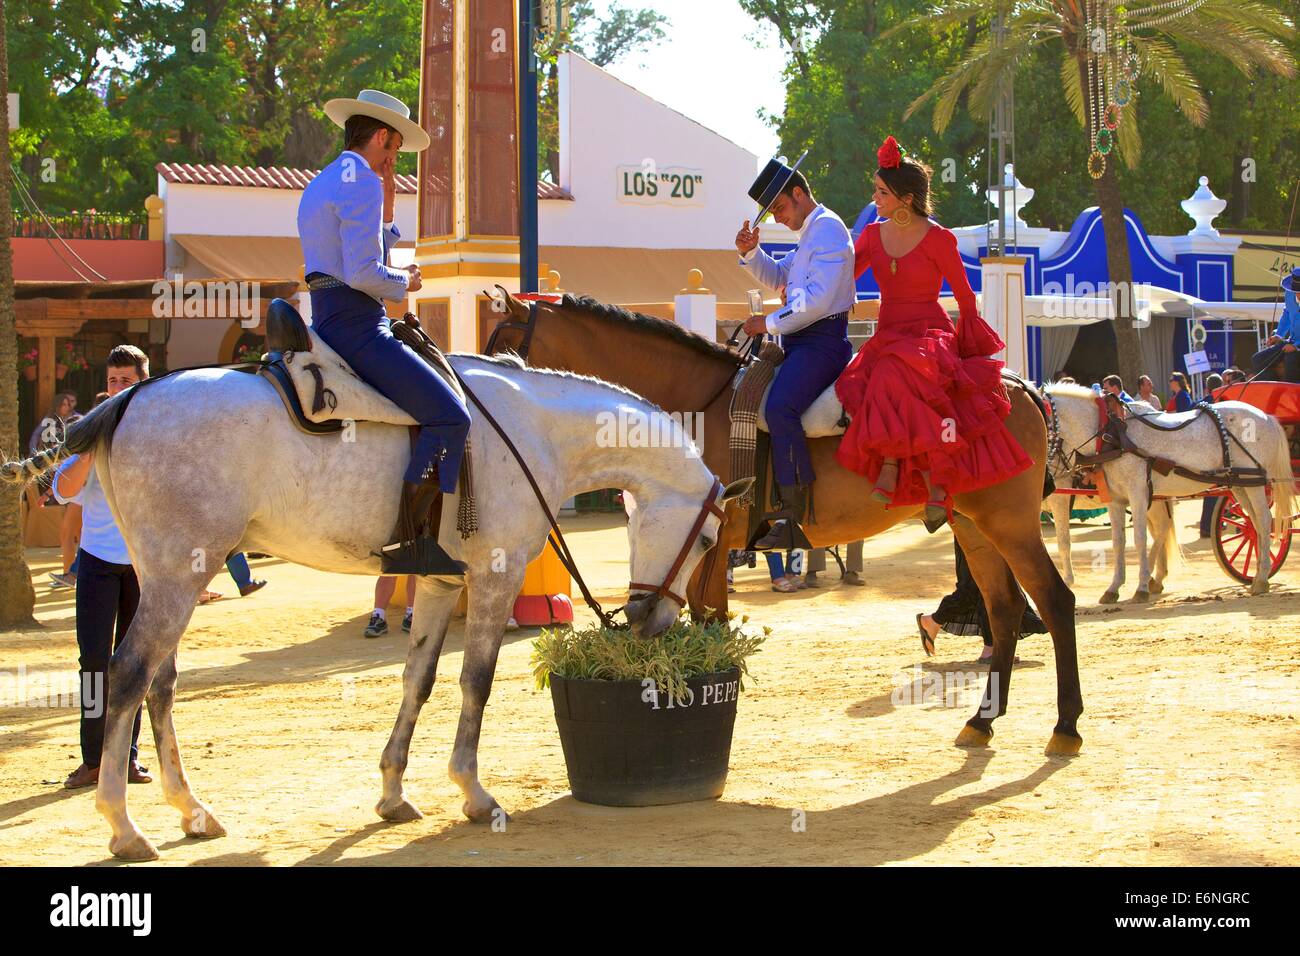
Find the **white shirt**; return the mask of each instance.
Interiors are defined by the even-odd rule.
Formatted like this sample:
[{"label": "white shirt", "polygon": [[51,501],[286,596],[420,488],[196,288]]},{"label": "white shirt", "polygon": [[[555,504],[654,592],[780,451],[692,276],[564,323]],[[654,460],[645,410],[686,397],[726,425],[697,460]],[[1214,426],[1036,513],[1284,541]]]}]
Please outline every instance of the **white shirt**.
[{"label": "white shirt", "polygon": [[329,275],[377,299],[404,300],[407,292],[408,272],[387,266],[389,250],[401,236],[393,223],[381,224],[383,208],[383,182],[360,154],[346,149],[313,179],[304,190],[298,209],[297,220],[306,273],[319,272]]},{"label": "white shirt", "polygon": [[780,260],[775,259],[758,246],[740,259],[740,264],[763,284],[774,290],[786,288],[786,305],[765,318],[769,332],[782,335],[792,334],[825,317],[850,310],[856,300],[854,273],[855,256],[853,242],[848,229],[838,215],[819,203],[806,219],[800,232],[798,245]]},{"label": "white shirt", "polygon": [[93,466],[80,492],[70,498],[66,498],[59,493],[59,479],[68,468],[79,459],[79,455],[72,455],[56,471],[52,486],[53,497],[61,504],[78,503],[82,506],[82,520],[80,544],[81,549],[104,561],[117,564],[131,564],[131,559],[124,540],[115,523],[104,493]]}]

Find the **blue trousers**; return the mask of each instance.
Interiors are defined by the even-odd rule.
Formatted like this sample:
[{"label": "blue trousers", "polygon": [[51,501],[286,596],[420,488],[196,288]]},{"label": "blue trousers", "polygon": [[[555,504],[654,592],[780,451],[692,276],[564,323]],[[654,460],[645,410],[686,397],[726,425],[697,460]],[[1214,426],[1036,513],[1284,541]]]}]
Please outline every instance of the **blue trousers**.
[{"label": "blue trousers", "polygon": [[852,357],[852,347],[844,333],[843,319],[826,330],[832,334],[821,334],[816,327],[833,320],[820,320],[806,332],[782,338],[786,356],[778,369],[768,395],[765,414],[771,440],[773,468],[778,485],[811,484],[815,478],[811,458],[801,423],[802,415],[822,392],[836,380]]},{"label": "blue trousers", "polygon": [[419,435],[404,480],[419,484],[428,470],[436,465],[441,491],[454,493],[471,419],[462,401],[437,372],[408,347],[393,336],[381,304],[364,293],[345,287],[311,292],[313,327],[319,336],[367,382],[420,423]]}]

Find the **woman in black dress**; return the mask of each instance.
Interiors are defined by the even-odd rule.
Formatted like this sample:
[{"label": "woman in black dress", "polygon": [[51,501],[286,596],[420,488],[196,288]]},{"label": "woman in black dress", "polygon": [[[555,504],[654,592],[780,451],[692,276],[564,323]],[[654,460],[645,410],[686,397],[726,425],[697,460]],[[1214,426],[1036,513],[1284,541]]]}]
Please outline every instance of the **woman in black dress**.
[{"label": "woman in black dress", "polygon": [[[940,630],[957,635],[980,635],[985,645],[978,661],[987,662],[992,656],[991,631],[983,597],[971,573],[963,551],[954,537],[956,564],[956,586],[953,592],[944,597],[932,615],[917,614],[917,622],[923,649],[928,657],[935,653],[935,638]],[[1020,636],[1047,633],[1047,627],[1027,601],[1020,629]]]}]

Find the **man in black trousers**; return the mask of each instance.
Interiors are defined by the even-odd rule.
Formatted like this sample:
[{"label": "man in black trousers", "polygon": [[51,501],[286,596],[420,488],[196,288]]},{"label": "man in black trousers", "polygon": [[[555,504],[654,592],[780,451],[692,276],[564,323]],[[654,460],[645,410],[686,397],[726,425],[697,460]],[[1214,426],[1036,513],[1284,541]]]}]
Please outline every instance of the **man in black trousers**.
[{"label": "man in black trousers", "polygon": [[[56,472],[52,493],[61,504],[77,499],[82,506],[82,527],[76,584],[76,628],[80,654],[81,702],[80,739],[83,763],[65,780],[64,787],[74,789],[97,785],[107,709],[107,673],[111,655],[123,639],[139,605],[139,588],[126,545],[114,521],[103,490],[93,470],[94,452],[71,456]],[[107,364],[107,390],[111,396],[148,377],[148,358],[136,347],[120,344],[110,352]],[[134,723],[128,779],[132,783],[149,783],[152,778],[137,761],[141,714],[137,712]]]}]

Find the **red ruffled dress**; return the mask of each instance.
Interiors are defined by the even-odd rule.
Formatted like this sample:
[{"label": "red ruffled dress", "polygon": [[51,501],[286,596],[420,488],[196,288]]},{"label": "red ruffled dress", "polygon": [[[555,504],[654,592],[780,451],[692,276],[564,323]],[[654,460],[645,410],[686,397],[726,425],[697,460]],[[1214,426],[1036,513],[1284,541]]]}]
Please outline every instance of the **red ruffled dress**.
[{"label": "red ruffled dress", "polygon": [[[836,382],[836,393],[852,419],[835,455],[842,465],[876,481],[884,458],[898,458],[899,471],[893,506],[923,504],[929,497],[923,473],[929,471],[934,482],[953,495],[977,490],[1010,478],[1030,468],[1033,462],[1003,424],[1011,405],[1000,375],[1004,362],[988,357],[1006,346],[979,314],[952,232],[933,223],[915,249],[895,261],[881,243],[879,222],[864,228],[855,245],[857,275],[871,267],[882,294],[876,333],[866,341]],[[961,307],[957,329],[937,300],[945,278]]]}]

